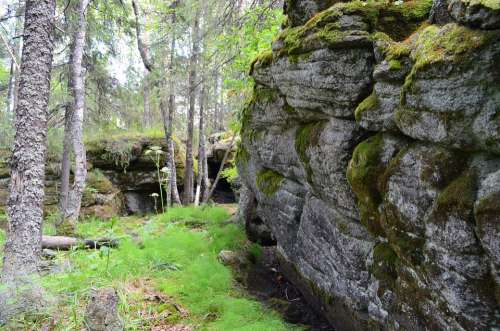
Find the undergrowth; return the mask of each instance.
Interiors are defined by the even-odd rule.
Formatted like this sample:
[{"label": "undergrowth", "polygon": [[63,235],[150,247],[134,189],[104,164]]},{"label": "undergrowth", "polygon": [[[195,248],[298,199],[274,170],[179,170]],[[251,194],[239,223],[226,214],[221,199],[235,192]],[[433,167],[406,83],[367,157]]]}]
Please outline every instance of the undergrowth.
[{"label": "undergrowth", "polygon": [[[274,313],[248,297],[233,282],[232,271],[217,260],[220,250],[238,250],[246,244],[243,228],[228,221],[229,215],[225,209],[218,207],[187,208],[172,208],[166,213],[150,219],[134,217],[117,218],[109,223],[94,219],[78,225],[77,232],[79,236],[89,238],[107,237],[120,238],[120,245],[118,249],[78,250],[57,253],[56,262],[64,270],[42,277],[42,282],[48,293],[58,299],[58,304],[45,317],[41,317],[27,329],[39,330],[50,321],[53,330],[79,330],[84,328],[83,319],[88,294],[91,289],[112,286],[118,291],[120,299],[119,309],[128,330],[148,330],[158,326],[189,325],[195,330],[300,330],[285,323]],[[50,233],[51,227],[47,223],[45,231]],[[24,329],[20,320],[17,328]]]}]

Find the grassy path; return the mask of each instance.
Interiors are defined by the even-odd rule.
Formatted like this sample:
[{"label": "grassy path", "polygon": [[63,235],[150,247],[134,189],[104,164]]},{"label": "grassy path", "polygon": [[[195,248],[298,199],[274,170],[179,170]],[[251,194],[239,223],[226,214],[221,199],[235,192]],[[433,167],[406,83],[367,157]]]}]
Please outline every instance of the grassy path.
[{"label": "grassy path", "polygon": [[[234,282],[232,272],[218,261],[217,257],[220,250],[237,250],[247,245],[243,230],[238,225],[226,223],[230,216],[227,207],[205,207],[201,208],[173,208],[168,213],[150,218],[126,217],[107,222],[97,220],[81,223],[77,233],[83,237],[118,237],[122,240],[119,249],[79,250],[57,253],[54,263],[57,270],[42,277],[43,285],[54,298],[54,304],[46,313],[30,320],[20,316],[18,323],[6,329],[35,330],[81,330],[84,326],[83,317],[90,289],[111,286],[118,291],[120,299],[120,311],[128,330],[180,331],[203,330],[238,330],[259,331],[300,330],[295,327],[285,324],[280,317],[246,295]],[[53,232],[49,224],[45,232]]]}]

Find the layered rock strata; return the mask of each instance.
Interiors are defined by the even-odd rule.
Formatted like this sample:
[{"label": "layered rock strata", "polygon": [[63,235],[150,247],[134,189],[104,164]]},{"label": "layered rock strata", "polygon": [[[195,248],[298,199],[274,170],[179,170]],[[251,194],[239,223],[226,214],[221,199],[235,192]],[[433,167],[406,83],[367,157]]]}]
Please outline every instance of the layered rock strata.
[{"label": "layered rock strata", "polygon": [[253,98],[242,112],[242,138],[237,154],[239,171],[244,187],[240,214],[244,217],[252,239],[268,243],[276,241],[282,258],[282,266],[310,300],[325,313],[337,330],[429,330],[486,330],[500,327],[500,84],[500,31],[497,26],[500,4],[486,0],[467,0],[435,1],[433,21],[445,24],[435,25],[426,22],[433,3],[424,0],[389,3],[382,2],[287,1],[288,22],[270,50],[258,57],[251,68],[255,86]]}]

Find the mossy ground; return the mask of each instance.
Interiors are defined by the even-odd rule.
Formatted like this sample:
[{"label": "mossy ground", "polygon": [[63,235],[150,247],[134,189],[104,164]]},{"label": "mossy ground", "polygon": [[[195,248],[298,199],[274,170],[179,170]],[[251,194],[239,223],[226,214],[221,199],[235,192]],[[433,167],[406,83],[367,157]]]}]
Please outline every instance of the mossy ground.
[{"label": "mossy ground", "polygon": [[[55,260],[58,265],[71,264],[70,268],[42,277],[42,283],[48,294],[57,299],[57,304],[28,323],[21,317],[3,330],[39,330],[48,325],[51,330],[80,330],[84,328],[83,317],[90,289],[111,286],[116,288],[120,296],[119,310],[125,321],[127,330],[150,330],[156,327],[160,330],[177,325],[188,325],[194,330],[284,330],[297,330],[301,329],[286,324],[277,315],[249,297],[235,285],[231,270],[220,263],[216,257],[221,250],[237,250],[247,245],[243,229],[238,225],[226,222],[230,217],[225,208],[217,207],[197,208],[172,208],[165,214],[149,218],[127,217],[105,222],[95,219],[77,225],[77,233],[85,238],[107,237],[120,238],[119,249],[79,250],[58,253]],[[45,233],[53,234],[54,228],[49,222],[45,228]],[[258,258],[257,249],[252,249],[253,254]],[[4,233],[0,230],[0,237],[3,243]]]}]

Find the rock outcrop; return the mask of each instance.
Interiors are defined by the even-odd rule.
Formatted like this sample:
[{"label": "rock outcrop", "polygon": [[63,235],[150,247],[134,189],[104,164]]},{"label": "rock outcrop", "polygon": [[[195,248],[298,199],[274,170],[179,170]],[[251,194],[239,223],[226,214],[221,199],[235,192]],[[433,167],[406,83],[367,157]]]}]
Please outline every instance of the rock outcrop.
[{"label": "rock outcrop", "polygon": [[269,51],[256,58],[251,71],[256,83],[253,98],[242,112],[242,138],[236,158],[243,185],[240,211],[253,240],[276,241],[286,273],[313,303],[322,310],[337,330],[451,330],[487,330],[500,327],[500,95],[500,15],[495,1],[479,0],[435,1],[433,25],[427,22],[433,1],[414,0],[388,4],[384,2],[288,1],[286,8],[289,21]]}]

